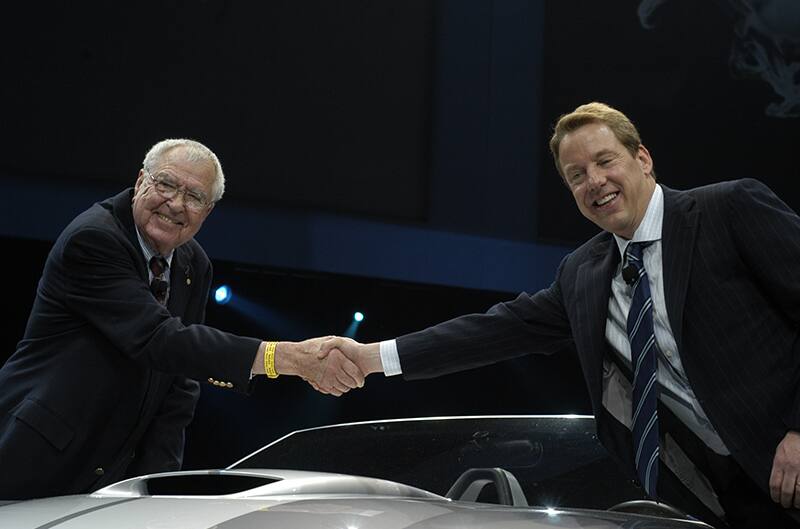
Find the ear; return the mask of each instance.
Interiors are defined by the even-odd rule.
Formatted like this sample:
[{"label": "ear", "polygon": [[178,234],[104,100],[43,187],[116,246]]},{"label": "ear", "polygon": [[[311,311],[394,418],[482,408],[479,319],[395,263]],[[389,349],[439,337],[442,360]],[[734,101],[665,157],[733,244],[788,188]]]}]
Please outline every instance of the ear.
[{"label": "ear", "polygon": [[134,188],[134,196],[137,194],[144,180],[145,174],[143,169],[140,169],[140,170],[137,177]]},{"label": "ear", "polygon": [[649,152],[644,145],[640,144],[637,151],[636,155],[636,159],[643,171],[647,176],[652,176],[653,162]]}]

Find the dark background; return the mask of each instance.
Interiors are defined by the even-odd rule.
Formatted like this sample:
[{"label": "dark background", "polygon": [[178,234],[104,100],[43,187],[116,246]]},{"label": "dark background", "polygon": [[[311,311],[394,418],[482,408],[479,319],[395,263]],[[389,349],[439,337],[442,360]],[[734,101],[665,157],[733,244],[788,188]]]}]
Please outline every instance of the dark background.
[{"label": "dark background", "polygon": [[[197,138],[212,146],[236,180],[228,195],[238,199],[418,219],[424,214],[424,189],[429,143],[429,106],[433,4],[423,0],[399,2],[292,0],[251,3],[216,1],[176,3],[146,2],[139,4],[55,3],[46,7],[34,2],[17,2],[5,19],[3,71],[23,74],[5,77],[3,99],[11,103],[4,113],[5,169],[23,175],[112,180],[129,185],[131,169],[141,163],[145,150],[165,136]],[[384,192],[397,198],[379,205],[373,199]],[[32,22],[32,31],[19,31],[18,23]],[[38,156],[43,144],[52,149],[47,157]]]},{"label": "dark background", "polygon": [[[47,251],[62,227],[88,205],[132,184],[147,148],[164,137],[188,136],[208,144],[220,157],[228,179],[226,195],[197,237],[214,261],[217,283],[232,284],[236,296],[229,306],[208,305],[208,323],[233,332],[282,340],[345,332],[356,309],[367,314],[355,337],[366,342],[389,338],[547,286],[561,257],[597,230],[580,216],[552,164],[546,144],[557,116],[593,99],[608,102],[626,112],[638,126],[662,183],[679,189],[748,175],[765,181],[796,210],[799,205],[797,151],[800,80],[779,67],[798,63],[798,31],[789,21],[770,37],[775,22],[754,9],[747,17],[726,1],[668,0],[641,24],[638,1],[518,0],[291,0],[254,3],[208,0],[195,2],[85,3],[13,3],[0,19],[0,147],[0,233],[11,311],[3,330],[1,359],[11,354],[22,333]],[[372,376],[367,389],[337,399],[316,394],[299,379],[260,380],[249,398],[206,386],[187,440],[187,467],[222,466],[292,429],[336,422],[421,415],[590,412],[576,360],[567,353],[547,358],[527,358],[422,383]],[[745,52],[758,48],[770,56],[784,92],[780,96]]]},{"label": "dark background", "polygon": [[[731,10],[732,1],[668,0],[654,12],[651,29],[644,29],[637,16],[638,2],[595,2],[570,0],[545,2],[545,40],[543,82],[543,125],[551,126],[558,116],[589,100],[603,101],[625,112],[636,124],[643,141],[653,157],[659,181],[669,187],[684,189],[722,180],[750,177],[762,180],[797,211],[799,207],[797,145],[800,128],[800,70],[789,74],[777,66],[784,60],[800,65],[800,49],[796,43],[779,54],[770,39],[751,30],[740,36],[746,17]],[[539,180],[539,193],[554,198],[540,203],[538,214],[541,240],[576,243],[597,232],[592,224],[579,215],[562,215],[565,208],[574,207],[569,194],[564,194],[551,160],[542,156],[542,174],[549,176]],[[753,58],[745,55],[733,60],[733,50],[758,44],[774,63],[771,77],[787,76],[780,84],[794,89],[794,117],[767,116],[766,107],[782,99],[767,82],[752,72],[744,76],[742,62],[753,65]],[[753,2],[738,2],[748,8],[757,3],[772,8],[777,16],[800,17],[797,7],[781,1]],[[800,41],[800,18],[785,26],[794,30],[795,41]],[[759,12],[753,12],[752,24],[757,24]]]}]

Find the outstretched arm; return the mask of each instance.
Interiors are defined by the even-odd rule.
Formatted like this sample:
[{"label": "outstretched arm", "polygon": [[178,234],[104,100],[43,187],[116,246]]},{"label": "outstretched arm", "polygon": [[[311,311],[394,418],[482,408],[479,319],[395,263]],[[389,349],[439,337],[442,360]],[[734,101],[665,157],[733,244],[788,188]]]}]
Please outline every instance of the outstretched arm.
[{"label": "outstretched arm", "polygon": [[331,337],[324,337],[311,339],[300,342],[276,342],[273,355],[270,357],[267,350],[267,342],[262,342],[254,361],[252,370],[253,374],[266,374],[268,366],[274,369],[274,373],[278,375],[294,375],[299,376],[306,380],[319,391],[328,394],[339,396],[354,388],[363,386],[365,376],[356,364],[339,351],[327,348],[324,355],[320,354],[322,344]]}]

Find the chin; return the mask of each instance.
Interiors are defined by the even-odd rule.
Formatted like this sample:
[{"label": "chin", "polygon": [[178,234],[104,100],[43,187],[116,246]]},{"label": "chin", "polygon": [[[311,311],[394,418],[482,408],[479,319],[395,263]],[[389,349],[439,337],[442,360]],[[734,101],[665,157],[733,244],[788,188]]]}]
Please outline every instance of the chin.
[{"label": "chin", "polygon": [[172,242],[163,240],[162,238],[150,237],[150,244],[153,250],[158,252],[163,255],[169,253],[169,249],[173,247]]}]

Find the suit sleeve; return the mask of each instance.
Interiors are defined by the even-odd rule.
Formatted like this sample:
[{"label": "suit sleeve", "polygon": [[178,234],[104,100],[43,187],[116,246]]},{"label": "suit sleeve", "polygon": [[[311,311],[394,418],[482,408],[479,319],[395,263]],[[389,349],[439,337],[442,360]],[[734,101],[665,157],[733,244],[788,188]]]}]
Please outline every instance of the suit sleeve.
[{"label": "suit sleeve", "polygon": [[409,334],[396,339],[404,378],[409,379],[429,378],[458,371],[475,368],[532,353],[549,354],[570,347],[573,343],[569,323],[564,309],[559,283],[560,271],[553,285],[532,295],[523,292],[515,300],[495,305],[485,313],[462,316],[418,332]]},{"label": "suit sleeve", "polygon": [[[738,249],[750,272],[763,291],[769,302],[777,306],[782,314],[800,331],[800,275],[797,270],[800,265],[800,217],[761,182],[749,179],[738,182],[726,203],[729,209],[729,218]],[[782,412],[787,429],[800,431],[800,379],[795,382],[793,395],[788,395],[787,408]],[[795,334],[795,344],[789,354],[800,354],[800,346]]]},{"label": "suit sleeve", "polygon": [[161,372],[202,380],[210,378],[232,382],[235,390],[247,391],[252,363],[260,343],[258,339],[241,337],[202,325],[184,325],[179,317],[174,317],[156,301],[137,271],[136,257],[118,236],[104,229],[86,228],[73,233],[66,242],[61,256],[65,288],[64,301],[69,311],[81,317],[114,345],[116,351]]}]

